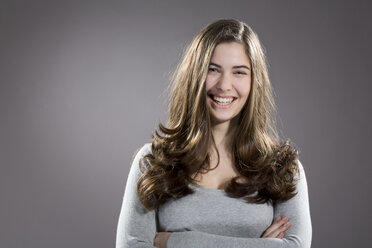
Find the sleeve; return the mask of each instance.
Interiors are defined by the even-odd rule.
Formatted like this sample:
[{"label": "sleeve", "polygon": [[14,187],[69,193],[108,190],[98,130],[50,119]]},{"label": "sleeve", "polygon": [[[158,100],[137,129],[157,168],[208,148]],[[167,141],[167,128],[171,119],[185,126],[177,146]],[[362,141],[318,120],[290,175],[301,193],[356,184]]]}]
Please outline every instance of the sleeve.
[{"label": "sleeve", "polygon": [[153,247],[153,241],[156,234],[156,218],[155,211],[148,212],[140,201],[138,197],[136,188],[137,182],[141,174],[139,167],[139,162],[142,156],[151,152],[151,144],[146,144],[139,150],[134,159],[130,169],[127,181],[117,228],[116,241],[116,248],[146,248]]},{"label": "sleeve", "polygon": [[304,171],[302,164],[298,161],[300,172],[299,180],[297,182],[296,189],[298,193],[288,201],[274,205],[274,218],[278,216],[288,216],[291,227],[286,231],[286,235],[283,239],[275,238],[254,238],[232,237],[211,234],[197,231],[173,232],[170,236],[167,243],[167,248],[223,248],[227,247],[242,248],[307,248],[311,247],[312,230],[309,206],[307,183]]}]

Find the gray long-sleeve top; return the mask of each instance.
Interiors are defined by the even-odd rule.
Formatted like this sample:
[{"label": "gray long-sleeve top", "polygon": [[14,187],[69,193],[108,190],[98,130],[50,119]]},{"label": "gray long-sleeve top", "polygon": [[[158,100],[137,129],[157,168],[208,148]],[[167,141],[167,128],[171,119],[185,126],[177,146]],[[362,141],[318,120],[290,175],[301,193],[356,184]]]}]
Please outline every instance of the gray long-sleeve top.
[{"label": "gray long-sleeve top", "polygon": [[[172,232],[167,243],[167,248],[225,248],[230,247],[243,248],[259,248],[302,247],[306,248],[311,246],[312,231],[306,178],[302,164],[299,161],[300,173],[300,179],[297,183],[297,195],[285,202],[276,204],[267,203],[263,204],[247,203],[241,199],[228,197],[223,190],[204,188],[194,184],[188,184],[196,192],[179,199],[172,199],[156,209],[148,212],[139,200],[136,190],[136,183],[141,174],[139,167],[139,160],[144,154],[151,153],[151,144],[149,143],[143,146],[136,155],[131,166],[127,181],[117,229],[116,248],[153,247],[154,238],[157,232]],[[277,216],[288,216],[291,225],[284,238],[259,238],[262,234],[272,223]]]}]

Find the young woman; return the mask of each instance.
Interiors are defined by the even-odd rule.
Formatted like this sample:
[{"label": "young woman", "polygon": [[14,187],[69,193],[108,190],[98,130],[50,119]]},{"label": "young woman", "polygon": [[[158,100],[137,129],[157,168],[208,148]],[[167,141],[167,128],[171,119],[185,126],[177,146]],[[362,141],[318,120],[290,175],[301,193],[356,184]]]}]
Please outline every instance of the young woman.
[{"label": "young woman", "polygon": [[275,107],[263,49],[256,34],[244,23],[233,19],[217,21],[207,26],[197,35],[189,46],[173,77],[168,122],[166,126],[159,124],[159,130],[155,132],[152,142],[143,146],[135,157],[129,173],[117,230],[117,248],[132,247],[178,247],[182,248],[233,247],[310,247],[312,234],[306,178],[296,150],[289,141],[281,141],[278,137],[274,123],[274,115]]}]

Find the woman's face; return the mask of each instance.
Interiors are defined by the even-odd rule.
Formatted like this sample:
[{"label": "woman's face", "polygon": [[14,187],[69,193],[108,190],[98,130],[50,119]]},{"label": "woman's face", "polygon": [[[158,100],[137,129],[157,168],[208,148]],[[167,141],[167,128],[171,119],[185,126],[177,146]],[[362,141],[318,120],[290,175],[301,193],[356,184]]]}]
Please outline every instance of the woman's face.
[{"label": "woman's face", "polygon": [[247,100],[250,92],[251,84],[251,63],[245,51],[244,45],[237,42],[225,42],[217,45],[212,55],[208,70],[206,81],[207,107],[210,113],[212,124],[218,124],[230,121],[239,114]]}]

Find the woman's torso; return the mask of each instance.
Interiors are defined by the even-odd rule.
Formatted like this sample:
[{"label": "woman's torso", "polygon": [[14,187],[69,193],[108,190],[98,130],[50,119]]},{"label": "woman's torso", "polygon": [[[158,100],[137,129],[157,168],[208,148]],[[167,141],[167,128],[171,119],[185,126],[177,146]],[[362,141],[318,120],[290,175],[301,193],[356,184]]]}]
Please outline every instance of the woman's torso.
[{"label": "woman's torso", "polygon": [[226,195],[224,190],[221,190],[201,187],[195,184],[189,184],[189,187],[195,190],[195,193],[186,196],[176,200],[171,199],[157,209],[158,231],[188,231],[192,230],[227,236],[259,238],[270,225],[273,219],[273,206],[268,203],[262,204],[246,203],[242,198],[231,198]]},{"label": "woman's torso", "polygon": [[196,192],[176,200],[171,199],[166,203],[158,208],[157,213],[159,231],[188,231],[192,230],[227,236],[258,238],[271,225],[273,218],[273,207],[271,203],[260,204],[248,203],[244,200],[240,198],[231,198],[226,195],[224,189],[228,181],[233,177],[240,174],[232,167],[222,165],[204,174],[197,175],[197,184],[191,183],[188,186]]}]

